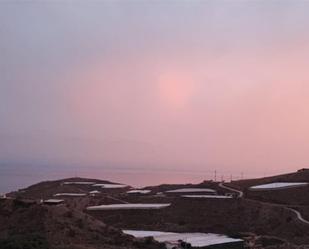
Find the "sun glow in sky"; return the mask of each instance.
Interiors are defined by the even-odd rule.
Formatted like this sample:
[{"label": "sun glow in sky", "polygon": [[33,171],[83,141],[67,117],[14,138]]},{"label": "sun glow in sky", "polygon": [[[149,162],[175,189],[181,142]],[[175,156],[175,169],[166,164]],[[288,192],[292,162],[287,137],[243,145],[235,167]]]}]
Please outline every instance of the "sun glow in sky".
[{"label": "sun glow in sky", "polygon": [[170,72],[164,73],[159,76],[158,83],[159,93],[162,100],[166,107],[167,108],[181,108],[186,106],[194,96],[194,91],[196,91],[195,84],[193,77],[180,70],[179,71],[175,70],[174,72]]},{"label": "sun glow in sky", "polygon": [[[214,169],[225,175],[245,173],[249,177],[289,171],[308,166],[309,114],[309,32],[309,2],[303,1],[172,1],[28,2],[5,2],[0,3],[0,176],[3,162],[20,166],[17,170],[28,170],[30,165],[38,165],[36,173],[48,169],[61,174],[61,170],[75,170],[91,177],[107,170],[115,178],[121,175],[120,181],[132,184],[132,172],[148,175],[148,180],[154,184],[167,179],[163,172],[174,172],[173,182],[184,178],[176,173],[186,174],[186,181],[195,181],[211,177]],[[154,172],[160,172],[160,177],[152,177]]]}]

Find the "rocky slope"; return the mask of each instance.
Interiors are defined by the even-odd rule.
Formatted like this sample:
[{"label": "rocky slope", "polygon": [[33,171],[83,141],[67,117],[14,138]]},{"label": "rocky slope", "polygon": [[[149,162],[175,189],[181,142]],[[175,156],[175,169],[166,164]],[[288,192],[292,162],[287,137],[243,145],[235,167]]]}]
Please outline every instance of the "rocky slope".
[{"label": "rocky slope", "polygon": [[[0,199],[0,249],[35,249],[37,248],[44,249],[132,249],[145,248],[145,243],[141,241],[136,240],[129,236],[125,235],[119,230],[106,225],[102,222],[81,212],[75,210],[69,209],[64,205],[58,206],[47,206],[43,205],[26,203],[19,200],[6,200]],[[149,240],[146,248],[157,249],[163,247],[158,244]]]}]

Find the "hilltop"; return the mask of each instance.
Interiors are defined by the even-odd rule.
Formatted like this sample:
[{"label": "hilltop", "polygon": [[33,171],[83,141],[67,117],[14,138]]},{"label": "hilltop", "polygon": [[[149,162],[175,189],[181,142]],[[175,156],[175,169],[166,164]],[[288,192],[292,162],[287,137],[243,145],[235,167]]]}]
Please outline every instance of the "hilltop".
[{"label": "hilltop", "polygon": [[297,206],[302,205],[309,205],[309,184],[303,186],[292,188],[285,188],[273,190],[271,189],[266,189],[259,191],[255,191],[250,188],[256,186],[272,183],[299,183],[297,182],[305,183],[309,183],[309,170],[299,170],[299,171],[287,174],[278,175],[274,176],[255,179],[251,179],[236,181],[234,181],[228,184],[227,185],[243,191],[246,198],[253,199],[265,202],[280,204],[285,204]]},{"label": "hilltop", "polygon": [[[68,178],[59,180],[51,181],[45,181],[35,184],[23,189],[13,192],[9,193],[8,196],[16,198],[35,199],[42,199],[53,198],[55,194],[64,193],[89,194],[92,191],[96,190],[104,193],[105,191],[112,192],[121,192],[125,189],[131,188],[128,185],[127,188],[115,189],[104,189],[99,186],[93,186],[99,184],[120,184],[113,182],[104,180],[85,178],[75,177],[73,178]],[[87,183],[85,184],[73,184],[75,183]]]}]

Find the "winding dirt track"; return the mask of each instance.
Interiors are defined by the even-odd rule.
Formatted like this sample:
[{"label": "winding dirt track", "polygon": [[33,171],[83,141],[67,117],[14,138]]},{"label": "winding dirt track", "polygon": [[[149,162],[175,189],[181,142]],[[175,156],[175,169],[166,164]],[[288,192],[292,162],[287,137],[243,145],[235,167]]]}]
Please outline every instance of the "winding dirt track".
[{"label": "winding dirt track", "polygon": [[303,217],[300,212],[292,208],[286,207],[285,208],[291,211],[296,214],[296,215],[298,219],[299,220],[304,223],[309,225],[309,221],[303,218]]},{"label": "winding dirt track", "polygon": [[[296,216],[298,220],[305,224],[309,225],[309,221],[304,218],[303,217],[300,212],[296,210],[285,205],[280,205],[282,206],[286,209],[293,212]],[[244,193],[242,191],[226,186],[222,183],[219,183],[219,186],[222,188],[238,193],[239,197],[239,198],[243,198],[244,197]],[[272,204],[274,203],[264,202],[268,204]]]},{"label": "winding dirt track", "polygon": [[237,192],[239,196],[239,198],[241,198],[245,195],[244,194],[242,191],[229,187],[225,186],[223,183],[219,183],[219,186],[222,188],[235,192]]}]

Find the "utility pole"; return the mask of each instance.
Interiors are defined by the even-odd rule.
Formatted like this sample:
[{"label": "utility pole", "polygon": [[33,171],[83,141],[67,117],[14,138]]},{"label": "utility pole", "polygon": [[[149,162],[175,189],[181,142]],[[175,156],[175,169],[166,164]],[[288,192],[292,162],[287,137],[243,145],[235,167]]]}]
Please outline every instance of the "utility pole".
[{"label": "utility pole", "polygon": [[217,171],[215,169],[214,174],[214,180],[216,183],[217,179]]}]

